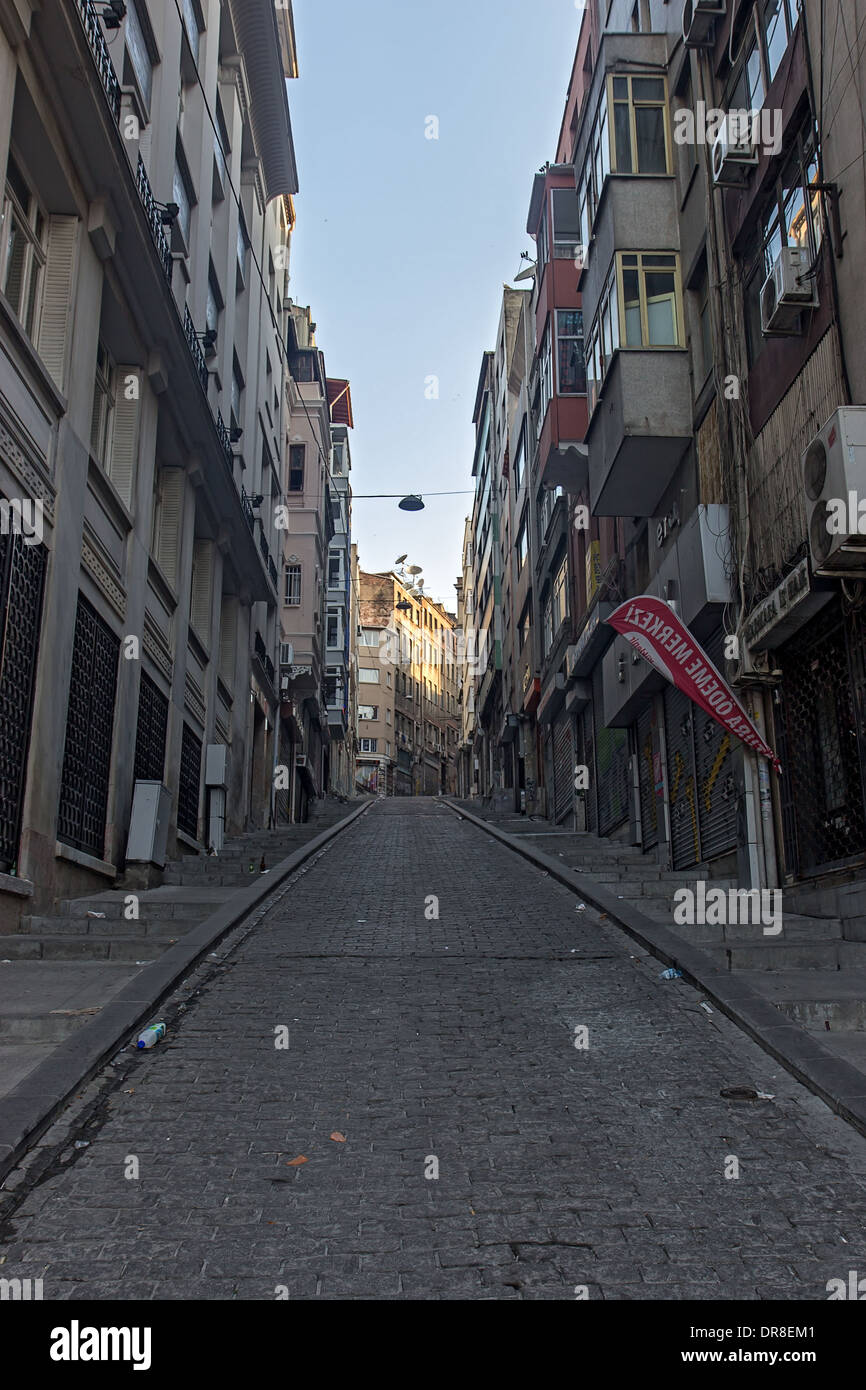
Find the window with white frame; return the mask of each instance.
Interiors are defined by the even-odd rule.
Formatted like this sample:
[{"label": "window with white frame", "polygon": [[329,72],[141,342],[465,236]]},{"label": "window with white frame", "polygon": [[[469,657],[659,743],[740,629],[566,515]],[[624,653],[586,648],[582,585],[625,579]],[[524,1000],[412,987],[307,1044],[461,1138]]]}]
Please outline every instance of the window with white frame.
[{"label": "window with white frame", "polygon": [[8,159],[2,231],[2,291],[27,336],[34,340],[38,329],[46,251],[47,219],[14,156],[10,153]]},{"label": "window with white frame", "polygon": [[380,685],[380,673],[378,668],[369,668],[360,666],[358,670],[359,684],[371,684]]},{"label": "window with white frame", "polygon": [[100,339],[97,349],[97,359],[91,417],[90,448],[91,454],[104,468],[107,464],[110,452],[111,426],[115,400],[114,395],[114,370],[112,361],[104,344]]},{"label": "window with white frame", "polygon": [[358,705],[358,719],[362,721],[377,721],[379,716],[379,707],[375,705]]},{"label": "window with white frame", "polygon": [[358,740],[361,753],[378,753],[378,740],[375,738],[362,738]]},{"label": "window with white frame", "polygon": [[586,370],[584,348],[584,331],[583,314],[581,310],[556,310],[557,332],[557,391],[560,396],[573,395],[582,395],[586,393]]},{"label": "window with white frame", "polygon": [[285,606],[301,606],[301,584],[302,568],[300,564],[288,564],[285,570]]},{"label": "window with white frame", "polygon": [[153,62],[149,43],[145,31],[139,7],[141,0],[127,0],[126,9],[125,41],[129,64],[145,106],[149,111],[152,95],[153,73]]},{"label": "window with white frame", "polygon": [[341,588],[343,583],[343,573],[342,554],[339,550],[329,553],[328,562],[328,587],[333,588]]}]

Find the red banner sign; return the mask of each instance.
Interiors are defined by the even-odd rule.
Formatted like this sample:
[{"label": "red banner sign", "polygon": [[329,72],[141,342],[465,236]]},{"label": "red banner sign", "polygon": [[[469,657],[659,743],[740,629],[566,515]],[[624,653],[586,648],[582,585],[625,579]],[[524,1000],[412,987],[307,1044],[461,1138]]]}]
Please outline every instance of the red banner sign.
[{"label": "red banner sign", "polygon": [[781,768],[778,758],[761,736],[715,666],[694,637],[665,601],[650,595],[642,595],[623,604],[606,620],[657,670],[725,729],[738,737],[757,753],[767,758],[780,774]]}]

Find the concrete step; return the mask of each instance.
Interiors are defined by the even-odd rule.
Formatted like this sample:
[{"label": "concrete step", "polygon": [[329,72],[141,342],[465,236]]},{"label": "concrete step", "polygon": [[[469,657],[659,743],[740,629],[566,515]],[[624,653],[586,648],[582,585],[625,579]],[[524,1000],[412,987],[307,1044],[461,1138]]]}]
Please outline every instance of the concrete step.
[{"label": "concrete step", "polygon": [[4,960],[85,961],[112,961],[138,963],[154,960],[175,941],[181,939],[183,932],[176,932],[171,935],[155,934],[148,936],[83,936],[68,934],[6,936],[0,939],[0,952]]},{"label": "concrete step", "polygon": [[722,970],[784,971],[794,969],[835,972],[841,969],[840,948],[844,943],[832,941],[787,941],[783,938],[766,938],[762,941],[728,942],[723,945],[708,945],[702,947]]}]

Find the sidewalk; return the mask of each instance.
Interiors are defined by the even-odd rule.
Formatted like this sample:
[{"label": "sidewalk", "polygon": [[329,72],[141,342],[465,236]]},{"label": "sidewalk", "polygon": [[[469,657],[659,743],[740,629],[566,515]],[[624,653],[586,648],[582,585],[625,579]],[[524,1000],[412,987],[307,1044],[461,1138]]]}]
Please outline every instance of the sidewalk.
[{"label": "sidewalk", "polygon": [[[700,876],[695,871],[668,873],[636,848],[584,832],[570,832],[524,816],[497,814],[472,801],[451,801],[449,805],[557,879],[620,926],[667,965],[677,968],[800,1080],[866,1135],[866,944],[842,941],[839,921],[784,913],[780,937],[763,937],[761,926],[680,926],[673,921],[672,893]],[[713,880],[713,885],[730,886],[727,880]]]}]

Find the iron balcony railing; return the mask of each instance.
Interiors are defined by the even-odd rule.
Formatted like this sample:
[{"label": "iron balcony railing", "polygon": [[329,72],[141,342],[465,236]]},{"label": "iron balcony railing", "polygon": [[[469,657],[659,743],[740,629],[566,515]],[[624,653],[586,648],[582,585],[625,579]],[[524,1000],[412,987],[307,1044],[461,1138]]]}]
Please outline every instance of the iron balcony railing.
[{"label": "iron balcony railing", "polygon": [[244,516],[251,531],[254,532],[255,526],[255,519],[251,499],[242,486],[241,491],[241,504]]},{"label": "iron balcony railing", "polygon": [[208,387],[208,370],[202,346],[194,325],[188,306],[184,308],[184,330],[193,361],[203,390],[207,395]]},{"label": "iron balcony railing", "polygon": [[121,89],[100,24],[97,12],[92,0],[73,0],[78,13],[107,98],[116,122],[120,122],[121,104]]},{"label": "iron balcony railing", "polygon": [[254,650],[267,674],[270,681],[273,683],[275,676],[275,670],[273,662],[269,656],[263,639],[260,632],[256,631],[254,642]]},{"label": "iron balcony railing", "polygon": [[230,468],[233,468],[233,464],[234,456],[232,450],[231,440],[229,431],[219,410],[216,415],[216,426],[219,439],[227,462]]},{"label": "iron balcony railing", "polygon": [[269,574],[275,589],[278,587],[278,573],[276,565],[272,557],[268,557],[268,572]]},{"label": "iron balcony railing", "polygon": [[172,259],[170,247],[163,230],[162,213],[156,202],[142,157],[139,153],[137,168],[137,186],[160,262],[165,276],[170,286],[172,278]]}]

